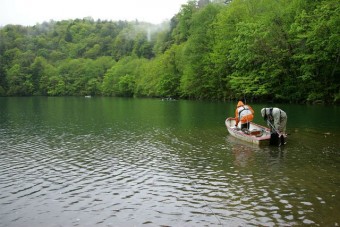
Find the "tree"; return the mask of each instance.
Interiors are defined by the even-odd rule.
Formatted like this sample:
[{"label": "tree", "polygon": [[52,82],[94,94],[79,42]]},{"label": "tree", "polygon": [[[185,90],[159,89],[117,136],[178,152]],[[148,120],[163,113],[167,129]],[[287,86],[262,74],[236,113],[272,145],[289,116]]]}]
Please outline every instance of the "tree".
[{"label": "tree", "polygon": [[190,34],[189,30],[190,31],[192,15],[194,14],[197,9],[197,2],[195,1],[190,1],[186,4],[182,5],[182,6],[179,13],[173,18],[173,22],[176,25],[172,31],[172,39],[173,37],[175,44],[179,44],[186,41],[189,38]]},{"label": "tree", "polygon": [[212,98],[216,98],[216,85],[219,83],[218,78],[211,77],[210,70],[212,64],[210,57],[214,43],[214,39],[212,31],[216,16],[219,12],[219,6],[214,4],[210,4],[194,14],[191,20],[190,36],[186,44],[185,51],[185,55],[187,59],[187,63],[184,69],[183,76],[181,82],[181,90],[182,96],[197,98],[199,99]]},{"label": "tree", "polygon": [[32,26],[8,25],[0,28],[0,95],[89,95],[144,96],[152,97],[167,96],[179,96],[183,98],[224,100],[245,97],[252,99],[291,102],[312,102],[320,100],[331,102],[339,102],[340,98],[339,64],[340,58],[340,16],[340,6],[336,0],[319,0],[315,1],[299,0],[234,0],[225,2],[200,0],[190,1],[182,6],[179,12],[173,16],[169,23],[162,26],[136,21],[95,21],[91,18],[46,22]]},{"label": "tree", "polygon": [[339,63],[340,57],[340,29],[338,25],[340,22],[340,17],[338,16],[340,12],[340,7],[338,1],[330,0],[328,1],[323,1],[319,4],[317,4],[315,9],[311,12],[303,11],[299,14],[296,20],[292,25],[291,34],[295,52],[293,58],[297,67],[297,74],[299,74],[299,80],[304,93],[307,93],[306,101],[325,100],[332,100],[336,101],[336,94],[339,93],[340,85],[340,81],[339,77],[340,71]]},{"label": "tree", "polygon": [[145,58],[149,59],[153,57],[154,55],[152,51],[152,47],[150,42],[147,37],[147,34],[144,30],[143,32],[139,32],[136,36],[134,40],[134,44],[132,52],[138,56],[140,58]]},{"label": "tree", "polygon": [[[43,68],[42,72],[41,73],[39,84],[39,93],[42,95],[54,95],[59,93],[50,90],[54,88],[53,83],[51,79],[53,78],[58,78],[58,72],[57,68],[52,65],[48,63],[46,63]],[[55,80],[57,79],[53,79]]]},{"label": "tree", "polygon": [[119,61],[111,68],[107,72],[104,76],[102,87],[103,94],[113,96],[130,96],[130,97],[134,95],[136,77],[139,75],[141,60],[136,57],[129,56],[124,58]]},{"label": "tree", "polygon": [[113,52],[112,54],[116,61],[118,61],[124,57],[126,56],[130,56],[133,49],[134,43],[134,39],[135,35],[133,30],[131,26],[129,26],[121,31],[117,37],[115,39],[113,45]]},{"label": "tree", "polygon": [[6,94],[11,95],[16,95],[23,96],[32,95],[33,93],[33,86],[32,79],[31,75],[24,74],[22,68],[19,64],[14,64],[11,68],[7,70],[7,79],[9,87],[8,93]]},{"label": "tree", "polygon": [[34,90],[36,94],[40,93],[39,88],[40,79],[43,74],[44,71],[47,63],[46,59],[42,57],[36,57],[33,63],[30,67],[29,71],[32,76],[33,90]]}]

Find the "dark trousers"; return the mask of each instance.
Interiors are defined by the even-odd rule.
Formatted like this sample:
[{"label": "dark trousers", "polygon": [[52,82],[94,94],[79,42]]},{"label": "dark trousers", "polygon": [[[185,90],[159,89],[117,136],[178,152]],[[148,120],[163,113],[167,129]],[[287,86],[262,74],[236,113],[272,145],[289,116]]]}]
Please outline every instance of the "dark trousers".
[{"label": "dark trousers", "polygon": [[241,130],[244,129],[249,129],[250,123],[251,122],[246,122],[248,123],[241,124]]}]

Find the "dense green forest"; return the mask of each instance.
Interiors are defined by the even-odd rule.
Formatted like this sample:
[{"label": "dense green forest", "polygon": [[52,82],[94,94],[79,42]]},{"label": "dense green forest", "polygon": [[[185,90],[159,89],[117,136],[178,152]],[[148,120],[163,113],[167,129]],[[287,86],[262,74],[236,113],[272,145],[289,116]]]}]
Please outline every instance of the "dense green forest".
[{"label": "dense green forest", "polygon": [[78,96],[91,95],[141,97],[169,97],[189,99],[228,100],[243,97],[253,101],[297,102],[299,103],[321,101],[331,103],[340,102],[340,4],[338,0],[237,0],[218,2],[188,1],[171,20],[160,25],[154,25],[137,21],[95,21],[91,18],[45,22],[32,26],[8,25],[0,28],[0,96],[29,96],[33,95],[54,96]]}]

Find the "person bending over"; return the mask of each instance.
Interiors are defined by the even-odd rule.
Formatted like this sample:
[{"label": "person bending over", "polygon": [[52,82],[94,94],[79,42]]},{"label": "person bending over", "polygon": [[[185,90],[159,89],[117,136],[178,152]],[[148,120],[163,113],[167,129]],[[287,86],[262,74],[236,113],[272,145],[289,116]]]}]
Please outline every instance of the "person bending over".
[{"label": "person bending over", "polygon": [[250,123],[253,120],[254,116],[254,112],[251,106],[247,105],[243,105],[245,104],[241,101],[239,101],[237,105],[237,107],[235,111],[235,118],[236,122],[235,126],[237,127],[239,122],[241,122],[241,130],[245,129],[249,129]]},{"label": "person bending over", "polygon": [[274,107],[269,107],[271,108],[262,108],[261,110],[261,114],[264,119],[267,123],[271,130],[272,131],[282,134],[286,134],[287,114],[282,110],[278,108]]}]

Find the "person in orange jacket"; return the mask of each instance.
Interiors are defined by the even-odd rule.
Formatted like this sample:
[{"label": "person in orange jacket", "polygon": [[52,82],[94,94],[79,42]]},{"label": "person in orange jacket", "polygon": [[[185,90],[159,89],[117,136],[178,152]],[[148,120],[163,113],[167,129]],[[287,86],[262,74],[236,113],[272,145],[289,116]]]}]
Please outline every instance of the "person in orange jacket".
[{"label": "person in orange jacket", "polygon": [[239,122],[241,122],[241,130],[244,129],[249,129],[250,123],[253,120],[254,116],[254,111],[251,106],[247,105],[243,105],[245,104],[241,101],[239,101],[237,105],[237,107],[235,111],[235,118],[236,122],[235,126],[237,127]]}]

